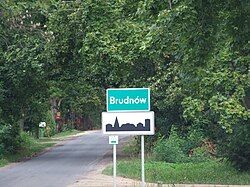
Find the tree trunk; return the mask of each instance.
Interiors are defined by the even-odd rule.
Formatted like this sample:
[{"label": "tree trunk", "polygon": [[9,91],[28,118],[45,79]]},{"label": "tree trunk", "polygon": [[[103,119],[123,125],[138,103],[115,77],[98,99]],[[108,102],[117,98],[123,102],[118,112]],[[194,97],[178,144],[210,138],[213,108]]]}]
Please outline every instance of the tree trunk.
[{"label": "tree trunk", "polygon": [[62,101],[62,99],[55,98],[51,98],[50,101],[51,107],[51,111],[52,119],[55,121],[56,125],[57,133],[59,130],[59,125],[56,119],[55,118],[56,115],[59,111],[60,106]]},{"label": "tree trunk", "polygon": [[25,110],[21,109],[21,118],[18,122],[19,124],[19,128],[22,130],[24,130],[24,122],[25,120],[24,115],[25,117],[24,111]]},{"label": "tree trunk", "polygon": [[169,2],[169,7],[171,11],[172,8],[172,0],[167,1]]},{"label": "tree trunk", "polygon": [[23,117],[19,120],[18,124],[19,122],[19,126],[21,130],[24,130],[24,117]]}]

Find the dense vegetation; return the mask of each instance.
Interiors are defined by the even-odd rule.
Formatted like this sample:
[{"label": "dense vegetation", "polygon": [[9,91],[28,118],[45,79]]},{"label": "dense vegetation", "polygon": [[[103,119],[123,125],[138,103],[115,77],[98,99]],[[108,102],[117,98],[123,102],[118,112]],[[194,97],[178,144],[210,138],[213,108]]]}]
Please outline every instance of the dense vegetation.
[{"label": "dense vegetation", "polygon": [[[229,159],[239,168],[249,170],[250,146],[249,134],[250,130],[250,99],[249,60],[250,56],[249,35],[250,18],[249,11],[249,1],[245,0],[240,1],[232,0],[225,1],[207,0],[149,0],[141,1],[123,0],[67,1],[53,0],[39,1],[17,0],[5,0],[0,2],[0,153],[17,151],[22,144],[21,130],[32,132],[38,136],[38,123],[45,120],[48,125],[46,129],[47,134],[53,134],[57,129],[54,123],[76,125],[77,117],[84,120],[84,124],[100,124],[100,112],[105,109],[105,89],[112,87],[150,87],[152,96],[152,110],[156,112],[157,140],[158,144],[153,148],[156,153],[164,154],[165,138],[169,138],[170,132],[175,132],[177,138],[186,142],[183,154],[189,154],[195,149],[210,145],[209,152]],[[62,121],[56,121],[56,116],[59,111],[62,117]],[[177,146],[172,150],[179,151]]]}]

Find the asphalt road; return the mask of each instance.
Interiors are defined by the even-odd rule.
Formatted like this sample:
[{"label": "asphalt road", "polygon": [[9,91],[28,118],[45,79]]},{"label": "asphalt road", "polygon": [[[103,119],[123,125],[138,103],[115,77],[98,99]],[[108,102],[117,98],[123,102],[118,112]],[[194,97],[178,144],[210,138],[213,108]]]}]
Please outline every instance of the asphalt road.
[{"label": "asphalt road", "polygon": [[62,145],[54,147],[49,151],[39,156],[25,162],[19,163],[13,166],[2,168],[0,168],[0,187],[61,187],[66,186],[76,181],[81,176],[94,169],[96,165],[103,157],[108,151],[112,150],[112,146],[108,144],[108,136],[104,136],[101,131],[94,131],[81,136],[71,140],[65,141]]}]

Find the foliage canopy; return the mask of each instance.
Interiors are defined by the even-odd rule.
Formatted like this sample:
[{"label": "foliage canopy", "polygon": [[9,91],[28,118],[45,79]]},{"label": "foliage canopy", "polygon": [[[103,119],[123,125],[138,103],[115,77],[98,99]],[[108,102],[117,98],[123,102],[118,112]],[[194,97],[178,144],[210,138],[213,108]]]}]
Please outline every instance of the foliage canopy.
[{"label": "foliage canopy", "polygon": [[88,115],[95,119],[97,114],[104,109],[105,97],[105,89],[112,87],[151,87],[153,109],[156,113],[157,133],[168,136],[172,125],[176,126],[181,136],[185,136],[188,132],[199,129],[205,137],[216,143],[232,161],[242,168],[249,166],[249,150],[250,98],[249,61],[250,55],[249,34],[249,1],[184,0],[158,0],[136,1],[129,0],[65,1],[57,0],[35,1],[16,1],[6,0],[0,3],[0,124],[10,124],[23,129],[25,125],[37,132],[37,124],[46,117],[50,108],[61,111],[65,116],[70,110],[80,115]]}]

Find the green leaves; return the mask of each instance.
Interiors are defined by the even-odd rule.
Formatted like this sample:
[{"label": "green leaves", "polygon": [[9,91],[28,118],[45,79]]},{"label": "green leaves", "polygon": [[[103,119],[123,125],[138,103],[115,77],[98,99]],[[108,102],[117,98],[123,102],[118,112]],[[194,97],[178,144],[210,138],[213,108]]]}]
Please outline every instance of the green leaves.
[{"label": "green leaves", "polygon": [[245,109],[237,99],[233,98],[228,99],[220,95],[219,95],[212,97],[209,103],[212,111],[213,112],[218,116],[218,123],[223,126],[221,127],[227,130],[225,131],[232,133],[233,131],[233,126],[242,122],[242,120],[246,120],[249,119],[249,112],[245,110]]},{"label": "green leaves", "polygon": [[[49,110],[46,104],[49,100],[55,102],[53,107],[62,112],[62,116],[70,110],[81,115],[93,115],[105,109],[105,89],[112,87],[150,87],[152,95],[152,110],[156,111],[157,121],[157,130],[163,134],[169,134],[169,130],[173,124],[177,125],[181,133],[185,134],[190,129],[198,127],[210,138],[219,143],[223,134],[227,138],[234,135],[235,127],[240,124],[246,124],[249,119],[249,90],[250,86],[249,75],[249,14],[247,1],[194,1],[187,0],[163,1],[158,0],[138,1],[127,0],[87,1],[60,1],[51,0],[42,2],[31,2],[27,1],[17,2],[4,1],[1,5],[0,24],[0,75],[2,86],[0,85],[1,107],[6,116],[15,116],[15,120],[25,117],[36,120],[42,115],[41,106],[45,106],[45,111]],[[35,116],[30,117],[33,111]]]}]

